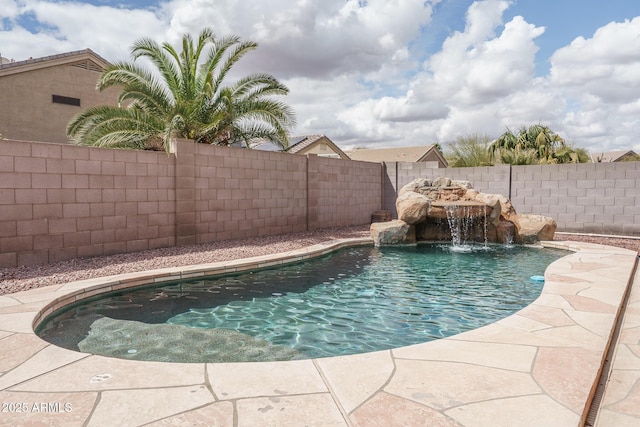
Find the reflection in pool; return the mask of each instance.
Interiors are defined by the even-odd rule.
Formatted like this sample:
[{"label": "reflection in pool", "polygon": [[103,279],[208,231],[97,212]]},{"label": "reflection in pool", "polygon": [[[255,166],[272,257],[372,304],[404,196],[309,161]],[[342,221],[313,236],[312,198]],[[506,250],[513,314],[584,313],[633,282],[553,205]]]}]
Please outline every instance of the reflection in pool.
[{"label": "reflection in pool", "polygon": [[490,245],[463,252],[451,251],[448,244],[422,244],[417,246],[385,248],[360,247],[343,249],[322,258],[259,271],[163,284],[159,286],[137,288],[84,301],[52,315],[39,326],[37,333],[45,340],[70,349],[128,359],[186,362],[210,362],[288,360],[352,354],[400,347],[450,336],[494,322],[516,312],[537,298],[543,285],[530,280],[530,276],[543,274],[548,264],[564,255],[565,251],[517,246]]}]

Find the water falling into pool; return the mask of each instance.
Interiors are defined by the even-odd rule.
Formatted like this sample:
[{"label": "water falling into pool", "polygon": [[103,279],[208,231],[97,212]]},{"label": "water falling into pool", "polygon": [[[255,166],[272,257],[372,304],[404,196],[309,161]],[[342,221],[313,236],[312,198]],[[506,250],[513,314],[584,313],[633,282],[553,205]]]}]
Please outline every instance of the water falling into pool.
[{"label": "water falling into pool", "polygon": [[473,244],[478,238],[478,234],[481,233],[480,240],[484,245],[479,248],[484,249],[488,249],[488,241],[487,206],[449,204],[445,206],[445,210],[451,235],[451,250],[460,252],[471,251],[479,246]]}]

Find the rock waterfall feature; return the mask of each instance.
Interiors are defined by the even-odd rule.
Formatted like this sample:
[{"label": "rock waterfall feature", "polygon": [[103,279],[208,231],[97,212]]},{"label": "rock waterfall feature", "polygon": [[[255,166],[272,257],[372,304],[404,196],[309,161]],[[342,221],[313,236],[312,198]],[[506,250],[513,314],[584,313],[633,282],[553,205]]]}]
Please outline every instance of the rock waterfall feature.
[{"label": "rock waterfall feature", "polygon": [[451,241],[455,244],[460,245],[470,242],[489,243],[487,242],[528,244],[543,240],[552,240],[557,226],[556,222],[551,218],[538,215],[521,215],[517,214],[509,199],[502,195],[481,193],[474,189],[469,181],[457,181],[444,177],[432,180],[421,178],[416,179],[400,189],[396,202],[398,219],[385,222],[376,222],[371,225],[371,234],[376,246],[395,244],[406,244],[418,241]]}]

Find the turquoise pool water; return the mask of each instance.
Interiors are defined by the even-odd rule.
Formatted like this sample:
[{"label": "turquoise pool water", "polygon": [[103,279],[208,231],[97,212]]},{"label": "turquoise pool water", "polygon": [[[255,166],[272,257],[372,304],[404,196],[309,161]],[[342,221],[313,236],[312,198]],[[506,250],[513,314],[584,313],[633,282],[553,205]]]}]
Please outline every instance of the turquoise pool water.
[{"label": "turquoise pool water", "polygon": [[494,322],[516,312],[537,298],[544,284],[529,280],[532,275],[542,275],[548,264],[567,253],[560,250],[498,245],[478,246],[466,251],[453,251],[447,244],[423,244],[416,247],[375,248],[363,247],[344,249],[318,259],[262,271],[165,284],[155,287],[145,287],[105,296],[69,308],[48,318],[36,331],[43,339],[67,348],[122,358],[182,362],[216,362],[302,359],[352,354],[400,347],[450,336]]}]

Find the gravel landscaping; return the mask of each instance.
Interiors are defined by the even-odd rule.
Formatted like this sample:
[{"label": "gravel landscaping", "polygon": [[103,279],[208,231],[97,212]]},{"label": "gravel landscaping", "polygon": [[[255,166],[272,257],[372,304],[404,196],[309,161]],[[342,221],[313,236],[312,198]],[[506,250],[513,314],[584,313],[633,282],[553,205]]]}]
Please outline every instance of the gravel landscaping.
[{"label": "gravel landscaping", "polygon": [[[276,236],[262,237],[189,246],[164,248],[126,254],[71,260],[48,265],[28,266],[0,269],[0,296],[29,289],[79,280],[145,270],[231,260],[288,251],[339,238],[356,238],[369,236],[369,225],[324,229],[311,232],[295,233]],[[582,235],[566,233],[556,233],[555,240],[575,240],[628,248],[640,252],[640,238],[629,238],[617,236]]]},{"label": "gravel landscaping", "polygon": [[369,237],[369,224],[350,227],[322,229],[316,231],[211,243],[199,245],[163,248],[132,253],[70,260],[47,265],[27,266],[0,269],[0,295],[13,293],[34,288],[92,278],[162,268],[232,260],[289,251],[335,239]]}]

